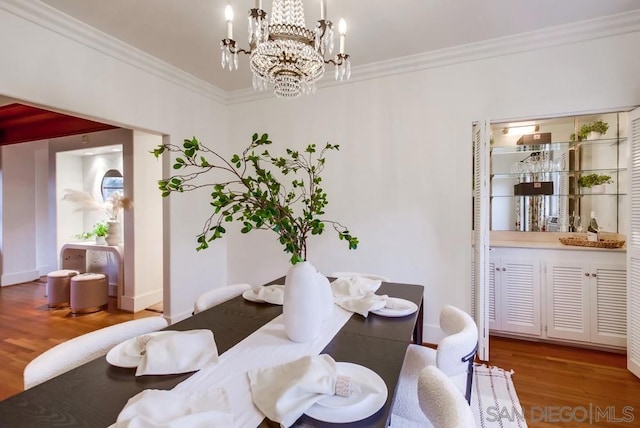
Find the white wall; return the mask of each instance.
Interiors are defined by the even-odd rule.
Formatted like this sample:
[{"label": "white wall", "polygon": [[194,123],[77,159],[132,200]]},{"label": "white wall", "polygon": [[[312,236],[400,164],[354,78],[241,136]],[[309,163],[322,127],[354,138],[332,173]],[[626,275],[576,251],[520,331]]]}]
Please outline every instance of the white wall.
[{"label": "white wall", "polygon": [[36,266],[39,272],[39,276],[47,275],[47,273],[57,269],[57,256],[52,250],[55,246],[56,233],[55,228],[50,226],[49,221],[49,184],[48,163],[49,149],[47,140],[46,144],[41,144],[37,145],[34,152],[35,168],[35,211],[36,221],[35,225],[36,239],[35,245],[36,255]]},{"label": "white wall", "polygon": [[[436,340],[439,309],[447,303],[470,308],[472,163],[471,126],[473,120],[524,118],[613,109],[640,104],[640,58],[635,53],[640,40],[639,32],[619,36],[476,61],[321,89],[316,95],[288,102],[272,98],[231,106],[231,142],[235,147],[242,147],[253,132],[269,132],[274,142],[273,153],[286,147],[301,148],[309,142],[340,144],[341,150],[328,156],[323,185],[330,198],[326,218],[342,221],[361,241],[359,249],[351,251],[329,231],[311,245],[310,261],[323,273],[339,270],[376,272],[391,277],[394,281],[423,284],[425,288],[425,341]],[[257,233],[252,236],[235,237],[229,241],[229,281],[264,282],[286,273],[287,261],[274,234]],[[598,51],[599,59],[586,65],[583,60]],[[247,118],[251,118],[252,129],[246,128]]]},{"label": "white wall", "polygon": [[102,201],[101,182],[105,172],[113,168],[123,172],[123,153],[108,153],[97,155],[85,156],[84,153],[106,146],[118,145],[123,146],[127,145],[131,146],[133,142],[132,131],[124,129],[116,129],[85,134],[54,138],[50,140],[50,149],[51,155],[49,167],[54,175],[51,179],[55,182],[55,198],[57,209],[57,218],[51,218],[52,225],[57,225],[57,242],[56,253],[58,255],[63,244],[80,241],[76,236],[82,233],[91,231],[96,222],[108,220],[105,212],[101,210],[96,211],[82,210],[77,204],[67,200],[63,200],[65,189],[71,189],[88,192],[98,201]]},{"label": "white wall", "polygon": [[[162,268],[163,258],[163,249],[161,244],[163,219],[162,212],[162,199],[158,197],[157,180],[162,178],[162,164],[148,153],[163,142],[161,136],[136,131],[133,136],[134,142],[132,146],[133,176],[133,193],[132,198],[134,205],[132,212],[133,222],[129,223],[133,230],[125,230],[126,236],[133,236],[133,242],[129,239],[125,254],[125,258],[133,257],[137,262],[132,269],[125,271],[125,284],[135,284],[135,295],[132,299],[126,287],[123,305],[134,311],[139,311],[162,300],[163,272]],[[128,246],[133,244],[132,249]]]},{"label": "white wall", "polygon": [[[168,136],[170,142],[178,142],[195,134],[204,139],[226,142],[227,112],[224,106],[217,100],[216,89],[183,77],[180,72],[162,64],[141,52],[128,56],[126,47],[116,41],[108,43],[96,42],[96,32],[85,31],[81,25],[65,21],[64,17],[51,12],[37,10],[32,13],[31,8],[39,9],[37,3],[8,1],[0,3],[0,40],[20,40],[20,43],[0,43],[0,56],[9,67],[3,67],[0,83],[0,94],[86,118],[90,118],[134,129],[151,130]],[[190,315],[197,292],[193,291],[191,284],[199,282],[226,283],[226,246],[224,242],[217,243],[207,252],[195,253],[195,237],[201,228],[198,222],[205,214],[206,202],[196,195],[188,195],[179,199],[169,198],[163,205],[163,215],[167,222],[167,232],[164,237],[166,275],[163,281],[173,286],[164,290],[165,315],[173,321]],[[147,68],[125,62],[119,57],[154,65]],[[170,172],[169,161],[162,164],[166,175]],[[47,28],[57,23],[64,27],[54,30]],[[71,40],[78,35],[82,42]],[[47,18],[47,12],[56,16]]]},{"label": "white wall", "polygon": [[36,217],[36,202],[42,203],[42,195],[38,195],[36,189],[41,189],[40,180],[36,180],[36,160],[40,166],[41,156],[36,157],[35,152],[40,153],[46,149],[47,141],[37,141],[16,145],[2,146],[2,218],[2,274],[0,280],[0,285],[5,286],[35,280],[40,276],[36,247],[42,237],[38,235],[38,231],[42,234],[42,226],[39,222],[41,216]]},{"label": "white wall", "polygon": [[[82,157],[83,166],[83,181],[81,190],[87,191],[98,201],[103,201],[101,189],[101,185],[104,175],[108,170],[113,169],[118,170],[121,174],[123,171],[123,157],[122,151],[117,153],[108,153]],[[84,211],[84,227],[83,231],[91,231],[95,223],[108,220],[108,215],[103,211]],[[121,146],[121,142],[116,141],[115,143]],[[130,139],[130,132],[127,138]]]},{"label": "white wall", "polygon": [[[12,67],[4,67],[0,81],[0,94],[136,129],[149,130],[165,135],[165,141],[177,143],[194,134],[206,143],[218,143],[224,148],[243,146],[254,131],[269,131],[278,147],[301,146],[309,142],[341,144],[342,150],[329,156],[324,183],[330,199],[326,217],[342,221],[362,240],[359,250],[349,252],[341,241],[327,235],[312,242],[310,260],[323,272],[334,270],[376,271],[399,281],[425,284],[426,327],[435,327],[440,307],[448,302],[469,307],[471,203],[471,124],[472,120],[521,118],[619,108],[640,103],[640,60],[635,50],[640,41],[638,32],[612,37],[361,81],[321,89],[316,95],[291,102],[270,99],[224,107],[210,91],[195,89],[198,84],[179,84],[168,67],[158,66],[152,72],[119,60],[127,55],[117,43],[94,44],[89,33],[87,44],[71,40],[80,26],[70,24],[61,31],[50,30],[46,14],[9,12],[0,4],[0,39],[21,42],[0,44],[0,57]],[[263,232],[217,242],[208,251],[195,253],[195,239],[208,212],[207,198],[195,192],[165,199],[163,204],[165,263],[165,314],[175,320],[188,315],[198,288],[240,280],[257,283],[285,274],[288,262],[274,236]],[[171,162],[166,158],[162,163],[165,176],[171,173]],[[598,52],[599,60],[584,64],[592,52]],[[14,1],[8,1],[12,8],[32,6]],[[127,60],[139,57],[154,62],[138,52]],[[427,340],[433,339],[434,331],[427,329]]]},{"label": "white wall", "polygon": [[74,204],[70,202],[62,200],[64,193],[64,189],[73,188],[80,190],[82,186],[83,178],[82,157],[71,154],[56,152],[55,142],[51,149],[49,168],[47,170],[50,176],[51,190],[50,200],[55,208],[56,215],[49,218],[51,227],[56,230],[56,243],[54,248],[50,248],[49,251],[57,255],[64,244],[77,241],[75,236],[84,231],[84,213]]}]

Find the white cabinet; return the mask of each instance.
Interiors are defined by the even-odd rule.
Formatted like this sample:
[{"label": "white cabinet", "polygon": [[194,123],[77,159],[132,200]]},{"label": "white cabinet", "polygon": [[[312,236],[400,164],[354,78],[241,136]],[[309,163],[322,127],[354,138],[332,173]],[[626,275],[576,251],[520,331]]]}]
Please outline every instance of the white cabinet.
[{"label": "white cabinet", "polygon": [[505,252],[494,248],[490,253],[489,272],[489,327],[493,330],[525,334],[540,335],[541,331],[540,312],[540,265],[538,259],[528,257],[524,251],[509,251],[511,256],[504,256]]},{"label": "white cabinet", "polygon": [[491,247],[489,262],[489,326],[492,332],[520,337],[527,336],[546,339],[622,348],[626,348],[627,297],[626,255],[624,251],[597,250],[587,250],[499,247]]},{"label": "white cabinet", "polygon": [[590,343],[625,347],[626,343],[626,308],[627,304],[626,281],[626,267],[625,263],[613,264],[602,264],[594,261],[597,253],[587,254],[580,260],[555,260],[546,262],[547,337],[581,341]]}]

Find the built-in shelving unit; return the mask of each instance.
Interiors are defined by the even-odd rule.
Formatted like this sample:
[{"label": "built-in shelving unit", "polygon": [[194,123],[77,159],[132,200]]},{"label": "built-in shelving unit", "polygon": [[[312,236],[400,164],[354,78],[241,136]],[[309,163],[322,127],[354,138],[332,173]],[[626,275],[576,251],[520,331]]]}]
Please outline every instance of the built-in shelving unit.
[{"label": "built-in shelving unit", "polygon": [[[595,212],[602,228],[609,232],[625,233],[623,217],[626,202],[628,178],[627,170],[628,146],[625,126],[627,121],[625,112],[608,113],[495,124],[491,124],[490,171],[491,230],[572,232],[586,229],[591,212]],[[591,174],[610,176],[609,183],[589,189],[579,186],[580,177]],[[609,126],[605,134],[599,136],[579,134],[582,127],[600,120]],[[508,129],[525,125],[535,126],[538,130],[526,136],[507,134]],[[518,140],[533,139],[532,135],[540,135],[536,144],[519,144]]]}]

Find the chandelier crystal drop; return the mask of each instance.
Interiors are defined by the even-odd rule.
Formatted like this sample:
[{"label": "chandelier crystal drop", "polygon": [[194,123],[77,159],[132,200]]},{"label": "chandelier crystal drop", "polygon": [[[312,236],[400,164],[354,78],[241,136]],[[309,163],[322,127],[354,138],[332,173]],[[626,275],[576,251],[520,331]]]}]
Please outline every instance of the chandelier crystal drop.
[{"label": "chandelier crystal drop", "polygon": [[256,7],[249,10],[248,29],[249,49],[238,48],[237,43],[233,38],[233,12],[228,5],[225,14],[227,21],[227,37],[221,41],[221,66],[230,70],[238,70],[238,53],[250,54],[250,68],[253,74],[253,89],[258,90],[265,90],[272,84],[276,97],[287,98],[295,98],[302,94],[313,94],[316,90],[316,82],[324,76],[325,64],[334,64],[336,80],[348,80],[351,74],[349,56],[344,51],[346,32],[346,25],[342,19],[340,25],[340,52],[332,58],[325,59],[325,54],[330,56],[334,48],[334,35],[332,22],[325,19],[326,11],[325,0],[321,0],[321,16],[313,30],[306,29],[302,0],[274,0],[269,24],[267,25],[267,14],[262,8],[262,0],[256,0]]}]

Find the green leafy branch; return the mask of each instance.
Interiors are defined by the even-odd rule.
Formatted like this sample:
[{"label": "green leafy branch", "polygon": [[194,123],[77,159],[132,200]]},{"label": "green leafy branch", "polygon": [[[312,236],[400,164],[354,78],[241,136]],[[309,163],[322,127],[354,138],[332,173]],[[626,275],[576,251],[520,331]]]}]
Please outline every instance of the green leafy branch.
[{"label": "green leafy branch", "polygon": [[[325,154],[331,150],[339,150],[339,146],[327,143],[321,150],[314,144],[309,145],[301,152],[287,148],[285,156],[274,156],[264,147],[272,143],[267,134],[260,136],[256,133],[248,146],[240,155],[235,154],[228,160],[200,143],[195,137],[184,141],[182,146],[168,144],[160,145],[152,152],[157,158],[167,151],[177,153],[173,169],[181,172],[157,182],[164,198],[175,192],[192,191],[201,188],[210,188],[212,213],[204,223],[202,233],[197,236],[197,250],[207,249],[211,241],[221,238],[226,231],[223,223],[237,221],[242,223],[241,233],[247,233],[254,229],[271,230],[277,233],[285,252],[292,254],[290,261],[294,264],[307,259],[307,238],[311,235],[321,235],[328,224],[337,232],[339,239],[347,241],[349,249],[356,249],[359,241],[347,228],[338,222],[321,218],[328,203],[327,195],[321,187],[321,174],[325,166]],[[211,173],[227,175],[225,180],[212,183],[201,177]],[[295,176],[287,187],[276,175],[283,177],[290,174]]]}]

